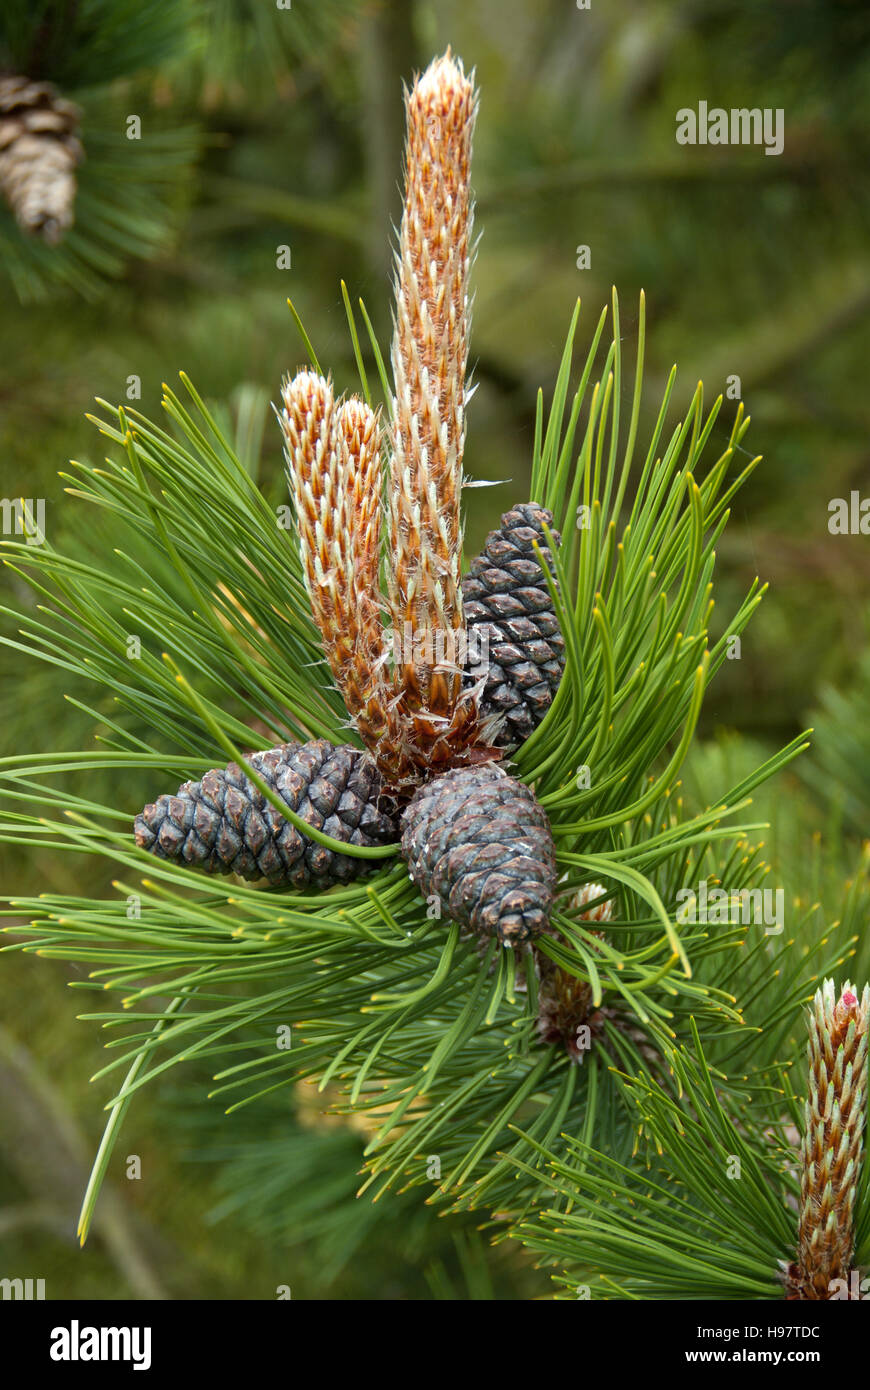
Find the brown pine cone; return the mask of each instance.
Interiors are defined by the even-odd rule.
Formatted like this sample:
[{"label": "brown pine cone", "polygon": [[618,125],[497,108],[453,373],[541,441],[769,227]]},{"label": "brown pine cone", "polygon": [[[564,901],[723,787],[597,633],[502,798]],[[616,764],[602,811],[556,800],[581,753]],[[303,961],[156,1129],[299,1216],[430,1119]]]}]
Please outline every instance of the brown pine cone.
[{"label": "brown pine cone", "polygon": [[[542,524],[552,525],[552,514],[535,502],[518,505],[503,515],[501,527],[488,536],[483,553],[475,558],[462,581],[464,617],[468,634],[471,662],[480,641],[486,677],[479,706],[484,717],[499,717],[502,725],[491,742],[507,751],[514,751],[537,727],[551,705],[565,666],[565,645],[543,570],[533,547],[536,542],[552,574],[552,561]],[[555,545],[560,544],[559,532],[551,532]]]},{"label": "brown pine cone", "polygon": [[446,773],[418,790],[402,815],[402,853],[423,896],[438,896],[451,920],[470,927],[483,936],[496,935],[503,944],[513,946],[525,942],[546,927],[554,895],[556,876],[555,856],[548,817],[531,790],[492,763]]},{"label": "brown pine cone", "polygon": [[[200,781],[185,782],[175,795],[162,795],[135,818],[135,842],[158,857],[202,868],[208,873],[235,874],[249,880],[266,879],[270,885],[322,889],[353,880],[374,866],[370,860],[335,852],[305,837],[267,801],[236,763],[223,770],[209,770]],[[349,745],[335,747],[323,738],[306,744],[291,743],[250,755],[250,763],[272,790],[308,824],[345,843],[363,846],[383,845],[398,840],[397,824],[380,802],[380,778],[369,757]]]}]

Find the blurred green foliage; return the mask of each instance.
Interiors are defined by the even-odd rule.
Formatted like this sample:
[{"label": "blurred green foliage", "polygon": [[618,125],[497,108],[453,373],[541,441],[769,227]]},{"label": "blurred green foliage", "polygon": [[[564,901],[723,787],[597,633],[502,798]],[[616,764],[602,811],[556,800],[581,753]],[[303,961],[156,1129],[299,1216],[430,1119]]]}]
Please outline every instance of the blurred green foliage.
[{"label": "blurred green foliage", "polygon": [[[147,83],[163,63],[190,63],[197,48],[193,19],[199,12],[196,0],[175,0],[170,6],[151,0],[9,0],[0,11],[0,73],[46,85],[56,98],[73,102],[85,156],[75,171],[74,222],[55,246],[22,231],[5,202],[0,201],[0,272],[24,303],[45,298],[55,285],[91,298],[134,257],[146,258],[168,251],[186,202],[199,144],[196,124],[175,112],[165,121],[147,95]],[[144,110],[145,139],[131,143],[130,117],[142,123]]]}]

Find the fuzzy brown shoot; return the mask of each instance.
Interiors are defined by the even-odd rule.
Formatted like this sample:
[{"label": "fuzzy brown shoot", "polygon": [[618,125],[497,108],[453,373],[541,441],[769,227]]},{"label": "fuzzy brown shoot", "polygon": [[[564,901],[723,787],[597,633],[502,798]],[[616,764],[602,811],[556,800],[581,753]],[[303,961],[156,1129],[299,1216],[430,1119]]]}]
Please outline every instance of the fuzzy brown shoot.
[{"label": "fuzzy brown shoot", "polygon": [[850,1289],[854,1248],[854,1211],[860,1176],[867,1093],[867,1034],[870,1011],[870,990],[865,986],[861,999],[848,981],[838,996],[832,980],[826,980],[815,996],[809,1015],[808,1086],[801,1154],[801,1185],[797,1260],[787,1269],[790,1297],[801,1300],[828,1300],[836,1290]]},{"label": "fuzzy brown shoot", "polygon": [[284,383],[281,422],[284,432],[290,484],[295,506],[304,579],[327,660],[352,720],[368,744],[377,744],[389,723],[387,679],[384,668],[379,577],[381,510],[380,418],[359,398],[336,403],[330,380],[306,370]]},{"label": "fuzzy brown shoot", "polygon": [[[448,649],[463,630],[461,579],[462,540],[460,506],[464,446],[469,317],[468,288],[473,214],[470,187],[471,144],[476,112],[475,86],[449,51],[418,77],[406,99],[407,133],[404,206],[397,259],[395,327],[391,353],[395,385],[390,502],[390,523],[393,566],[389,593],[395,630],[449,635]],[[409,653],[399,670],[406,709],[450,721],[462,686],[456,662],[426,663]]]}]

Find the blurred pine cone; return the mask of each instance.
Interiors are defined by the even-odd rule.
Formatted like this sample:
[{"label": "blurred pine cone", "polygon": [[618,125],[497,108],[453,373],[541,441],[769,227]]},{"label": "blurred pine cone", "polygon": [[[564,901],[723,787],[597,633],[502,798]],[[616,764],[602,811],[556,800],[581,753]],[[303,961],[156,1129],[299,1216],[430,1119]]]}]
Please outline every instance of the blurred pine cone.
[{"label": "blurred pine cone", "polygon": [[[474,644],[479,640],[483,668],[486,676],[480,702],[481,715],[501,718],[501,729],[489,741],[511,752],[531,735],[549,708],[559,684],[565,665],[565,644],[541,564],[533,548],[536,541],[552,574],[552,559],[542,525],[552,526],[552,514],[535,502],[519,504],[503,515],[501,527],[489,534],[482,554],[476,557],[462,582],[464,616],[473,660]],[[559,532],[551,532],[556,546],[560,541]]]},{"label": "blurred pine cone", "polygon": [[[202,868],[208,873],[235,874],[249,880],[266,879],[270,885],[322,889],[353,880],[373,866],[369,860],[332,851],[305,837],[267,801],[236,763],[223,770],[211,770],[199,781],[185,782],[175,795],[162,795],[136,818],[134,829],[137,844],[158,857]],[[381,780],[369,757],[349,745],[337,747],[322,739],[303,744],[290,743],[251,755],[249,761],[264,781],[302,820],[343,843],[365,846],[388,844],[399,838],[395,822],[379,803]]]},{"label": "blurred pine cone", "polygon": [[521,945],[547,926],[556,880],[555,856],[548,817],[529,788],[492,763],[446,773],[418,790],[402,815],[402,851],[413,878],[425,898],[437,895],[450,919],[485,936],[495,935],[505,946]]},{"label": "blurred pine cone", "polygon": [[80,113],[78,108],[58,95],[53,86],[21,76],[1,76],[0,81],[0,189],[23,232],[40,237],[50,245],[57,244],[73,224],[76,189],[75,169],[85,153],[77,134]]}]

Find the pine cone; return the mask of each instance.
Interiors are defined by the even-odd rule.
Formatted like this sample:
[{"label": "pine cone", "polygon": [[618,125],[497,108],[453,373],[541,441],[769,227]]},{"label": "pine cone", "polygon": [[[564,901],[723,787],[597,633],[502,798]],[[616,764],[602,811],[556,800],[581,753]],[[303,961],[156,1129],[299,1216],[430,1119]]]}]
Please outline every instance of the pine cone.
[{"label": "pine cone", "polygon": [[[266,879],[270,885],[323,889],[353,880],[373,866],[369,860],[334,852],[307,838],[275,810],[234,762],[224,770],[210,770],[200,781],[183,783],[176,795],[162,795],[135,819],[136,844],[159,857],[202,868],[208,873],[235,874],[249,880]],[[264,780],[306,823],[345,843],[366,846],[387,844],[399,838],[395,822],[379,805],[380,779],[369,758],[348,744],[337,748],[324,739],[303,744],[291,743],[250,755],[250,763]]]},{"label": "pine cone", "polygon": [[[581,1044],[580,1028],[591,1025],[593,991],[589,984],[564,970],[542,952],[534,949],[536,972],[539,981],[537,1026],[540,1038],[544,1043],[563,1046],[571,1060],[582,1063],[585,1049]],[[614,915],[612,899],[586,910],[586,904],[602,896],[608,889],[595,883],[582,886],[569,902],[569,907],[580,908],[580,919],[592,922],[606,922]]]},{"label": "pine cone", "polygon": [[[544,717],[558,687],[565,665],[565,647],[544,574],[532,544],[536,541],[552,573],[552,561],[543,530],[543,523],[552,524],[552,514],[535,502],[515,506],[503,516],[500,529],[489,533],[483,553],[475,558],[462,582],[464,614],[472,657],[477,639],[487,675],[479,706],[484,717],[498,716],[504,722],[491,741],[511,752],[524,742]],[[558,532],[551,532],[557,546],[560,539]]]},{"label": "pine cone", "polygon": [[865,985],[861,1000],[848,982],[837,1000],[833,980],[826,980],[815,996],[809,1018],[808,1075],[809,1092],[801,1151],[801,1191],[797,1261],[787,1267],[786,1280],[790,1298],[805,1301],[829,1300],[834,1290],[834,1281],[844,1281],[848,1291],[854,1247],[854,1210],[860,1177],[867,1090],[867,1045],[870,991]]},{"label": "pine cone", "polygon": [[0,189],[23,231],[40,237],[51,245],[56,245],[73,224],[76,183],[74,172],[84,153],[77,131],[80,113],[76,106],[60,97],[50,84],[32,81],[22,76],[0,76]]},{"label": "pine cone", "polygon": [[496,935],[505,946],[520,945],[546,927],[556,882],[555,856],[548,818],[529,787],[512,778],[493,763],[446,773],[418,790],[402,815],[402,851],[414,880],[425,897],[438,896],[452,920],[485,935]]}]

